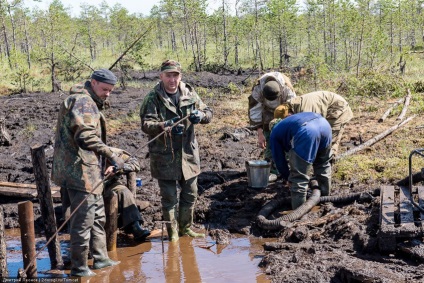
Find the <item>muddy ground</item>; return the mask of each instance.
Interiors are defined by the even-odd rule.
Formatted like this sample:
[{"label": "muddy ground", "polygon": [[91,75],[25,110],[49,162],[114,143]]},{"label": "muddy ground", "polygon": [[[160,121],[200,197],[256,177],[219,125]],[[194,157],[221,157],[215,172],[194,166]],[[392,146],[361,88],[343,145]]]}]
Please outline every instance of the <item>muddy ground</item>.
[{"label": "muddy ground", "polygon": [[[345,205],[324,204],[314,209],[294,228],[278,232],[266,231],[257,226],[256,217],[259,211],[268,201],[289,195],[288,189],[279,181],[263,189],[248,189],[244,161],[258,158],[259,152],[256,148],[256,134],[247,128],[246,110],[232,110],[231,105],[241,100],[243,95],[232,92],[227,86],[231,82],[247,92],[246,82],[253,77],[246,73],[238,76],[233,74],[219,75],[208,73],[185,75],[184,80],[198,87],[211,90],[214,96],[204,95],[203,100],[214,109],[214,120],[212,125],[198,127],[197,134],[201,150],[202,173],[199,177],[199,197],[195,213],[196,228],[205,228],[216,233],[215,229],[227,230],[232,233],[239,233],[261,237],[280,237],[281,244],[277,249],[268,247],[261,264],[273,282],[424,282],[424,270],[421,260],[397,251],[390,254],[379,253],[378,245],[379,213],[379,198],[375,197],[372,201]],[[66,94],[32,93],[0,97],[0,114],[6,118],[6,128],[11,137],[11,145],[0,144],[0,181],[23,183],[35,183],[29,147],[36,144],[44,144],[48,169],[51,170],[55,126],[59,107]],[[132,153],[137,152],[142,170],[138,175],[143,181],[142,189],[138,191],[138,200],[149,201],[149,206],[142,211],[146,226],[151,229],[160,228],[154,223],[161,220],[160,198],[156,181],[150,175],[147,147],[137,150],[148,142],[147,137],[140,129],[139,119],[128,118],[132,113],[137,117],[140,104],[151,87],[158,79],[158,73],[150,72],[146,75],[133,73],[131,78],[142,84],[142,88],[117,89],[111,97],[111,107],[104,112],[111,129],[108,134],[109,145],[122,148]],[[375,119],[371,121],[369,113],[361,112],[351,122],[343,139],[345,143],[356,139],[359,132],[365,140],[381,130]],[[352,183],[333,179],[333,193],[342,194],[367,191],[382,186],[382,181],[368,180],[366,184]],[[4,205],[6,216],[5,222],[7,227],[17,227],[16,202],[23,200],[1,197],[0,202]],[[37,230],[42,228],[40,217],[37,221]],[[348,143],[340,149],[344,151],[353,144]],[[380,146],[390,150],[388,142]],[[282,206],[281,211],[290,209]],[[338,170],[336,164],[332,170]],[[387,179],[387,184],[393,183]]]}]

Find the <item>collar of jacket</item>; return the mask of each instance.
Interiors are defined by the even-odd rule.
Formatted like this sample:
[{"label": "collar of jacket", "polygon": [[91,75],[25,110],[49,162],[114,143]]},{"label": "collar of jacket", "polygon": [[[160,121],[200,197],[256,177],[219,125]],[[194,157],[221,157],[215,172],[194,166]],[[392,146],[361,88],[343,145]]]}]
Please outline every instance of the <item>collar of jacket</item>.
[{"label": "collar of jacket", "polygon": [[[193,94],[195,93],[190,85],[183,82],[180,82],[179,86],[180,96],[180,100],[179,107],[185,107],[196,103],[197,99],[197,96]],[[163,86],[162,82],[161,82],[155,87],[159,97],[164,104],[165,107],[171,111],[178,115],[178,111],[174,105],[170,103],[171,101],[166,92]]]},{"label": "collar of jacket", "polygon": [[99,98],[94,92],[91,86],[91,82],[90,81],[86,81],[84,85],[84,88],[89,94],[96,104],[98,108],[100,111],[103,110],[105,101]]}]

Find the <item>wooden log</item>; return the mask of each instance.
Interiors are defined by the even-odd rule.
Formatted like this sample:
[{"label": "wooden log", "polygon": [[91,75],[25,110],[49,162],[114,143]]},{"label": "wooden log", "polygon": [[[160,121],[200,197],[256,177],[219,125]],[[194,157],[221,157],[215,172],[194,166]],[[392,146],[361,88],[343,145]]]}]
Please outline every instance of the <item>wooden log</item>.
[{"label": "wooden log", "polygon": [[[37,186],[33,184],[16,183],[12,182],[1,182],[0,180],[0,186],[6,187],[17,188],[21,188],[32,189],[36,190],[37,188]],[[50,190],[55,191],[59,191],[60,189],[60,187],[54,186],[50,188],[52,189]]]},{"label": "wooden log", "polygon": [[32,202],[28,201],[23,202],[19,202],[18,204],[19,226],[20,224],[21,235],[22,253],[24,266],[26,273],[27,278],[37,278],[37,267],[35,257],[36,253],[35,244],[35,236],[34,221],[33,206]]},{"label": "wooden log", "polygon": [[135,198],[136,198],[137,189],[136,182],[136,172],[131,172],[127,173],[127,185],[128,189],[132,192]]},{"label": "wooden log", "polygon": [[46,241],[53,237],[55,237],[48,246],[49,258],[50,256],[51,269],[59,268],[63,266],[63,262],[60,249],[60,244],[56,234],[57,228],[52,196],[45,158],[44,146],[40,145],[34,145],[31,149],[31,153],[33,166],[33,170],[36,182],[38,195],[37,195],[40,205],[41,214],[43,219]]},{"label": "wooden log", "polygon": [[105,205],[106,221],[105,227],[107,247],[107,251],[116,251],[116,246],[118,229],[117,225],[118,217],[118,198],[116,193],[112,192],[109,196],[105,197],[104,201]]},{"label": "wooden log", "polygon": [[407,90],[408,94],[405,99],[404,106],[401,113],[396,120],[403,120],[405,115],[406,115],[407,110],[410,103],[411,98],[411,96],[412,98],[411,93],[409,89]]},{"label": "wooden log", "polygon": [[387,110],[386,111],[383,115],[378,121],[379,122],[384,122],[384,121],[388,116],[393,109],[405,99],[403,98],[402,98],[397,101]]},{"label": "wooden log", "polygon": [[407,119],[396,125],[390,128],[364,143],[357,147],[351,149],[347,151],[342,154],[336,156],[334,160],[339,160],[347,156],[351,155],[364,149],[374,144],[393,132],[394,131],[407,123],[412,120],[416,116],[412,116]]},{"label": "wooden log", "polygon": [[3,208],[4,207],[0,206],[0,278],[4,278],[8,277],[7,262],[7,253],[5,236],[4,231],[5,233],[4,220],[4,215]]}]

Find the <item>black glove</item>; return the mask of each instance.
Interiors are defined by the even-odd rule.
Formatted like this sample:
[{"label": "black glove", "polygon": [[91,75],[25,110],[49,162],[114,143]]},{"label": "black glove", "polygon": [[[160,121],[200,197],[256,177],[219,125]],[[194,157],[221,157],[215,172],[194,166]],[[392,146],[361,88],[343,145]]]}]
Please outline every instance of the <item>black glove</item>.
[{"label": "black glove", "polygon": [[190,114],[189,119],[189,121],[193,124],[197,124],[203,119],[205,115],[202,111],[196,110],[195,110]]},{"label": "black glove", "polygon": [[171,133],[172,131],[172,134],[178,135],[182,135],[184,130],[184,125],[180,123],[181,124],[178,124],[173,127]]},{"label": "black glove", "polygon": [[125,164],[124,160],[117,155],[118,154],[113,153],[108,159],[109,159],[112,165],[113,167],[114,165],[114,170],[113,170],[116,174],[116,172],[124,169],[124,164]]},{"label": "black glove", "polygon": [[178,116],[176,117],[175,117],[164,122],[164,128],[169,127],[176,123],[176,122],[180,120],[180,117]]}]

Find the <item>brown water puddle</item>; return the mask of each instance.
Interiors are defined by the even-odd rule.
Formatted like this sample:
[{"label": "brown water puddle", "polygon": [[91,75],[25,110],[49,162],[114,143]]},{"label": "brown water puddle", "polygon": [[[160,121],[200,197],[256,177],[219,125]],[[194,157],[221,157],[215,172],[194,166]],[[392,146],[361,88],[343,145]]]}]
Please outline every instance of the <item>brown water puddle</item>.
[{"label": "brown water puddle", "polygon": [[[147,242],[134,246],[118,247],[117,251],[108,253],[112,259],[122,261],[119,265],[99,270],[94,270],[97,276],[89,278],[83,278],[82,282],[92,283],[109,282],[233,282],[255,282],[264,283],[270,281],[258,266],[263,254],[262,244],[271,240],[242,236],[235,236],[229,245],[215,245],[211,238],[203,239],[194,239],[187,237],[182,237],[178,243],[161,242],[160,237],[152,238]],[[19,229],[6,230],[8,271],[10,276],[15,278],[18,268],[23,268]],[[37,262],[38,277],[69,277],[69,270],[61,271],[54,271],[54,275],[49,272],[50,264],[47,249],[40,253]],[[37,241],[37,250],[43,246],[45,242],[40,237]],[[62,250],[66,249],[67,241],[62,240],[68,235],[60,236],[62,243]],[[93,262],[89,261],[89,265]]]}]

